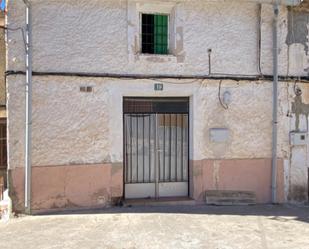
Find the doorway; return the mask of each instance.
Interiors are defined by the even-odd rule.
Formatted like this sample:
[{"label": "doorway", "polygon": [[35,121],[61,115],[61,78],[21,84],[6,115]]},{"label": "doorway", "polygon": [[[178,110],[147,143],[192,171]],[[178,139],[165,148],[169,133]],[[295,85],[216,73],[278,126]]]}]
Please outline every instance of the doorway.
[{"label": "doorway", "polygon": [[189,174],[188,170],[189,166],[189,98],[124,98],[124,173],[125,199],[146,198],[179,197],[187,197],[190,189],[188,184]]}]

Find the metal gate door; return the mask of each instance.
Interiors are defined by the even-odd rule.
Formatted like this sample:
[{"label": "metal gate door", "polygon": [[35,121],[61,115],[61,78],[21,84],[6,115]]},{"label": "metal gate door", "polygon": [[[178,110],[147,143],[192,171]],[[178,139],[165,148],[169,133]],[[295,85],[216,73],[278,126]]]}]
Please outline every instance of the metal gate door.
[{"label": "metal gate door", "polygon": [[159,99],[127,98],[124,102],[124,151],[125,173],[125,198],[151,198],[188,196],[188,125],[189,119],[187,98]]}]

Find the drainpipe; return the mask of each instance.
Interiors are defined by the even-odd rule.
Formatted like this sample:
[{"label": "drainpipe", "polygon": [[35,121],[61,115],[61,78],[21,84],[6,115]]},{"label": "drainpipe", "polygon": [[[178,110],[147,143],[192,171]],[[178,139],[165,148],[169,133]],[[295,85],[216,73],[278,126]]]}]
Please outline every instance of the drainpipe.
[{"label": "drainpipe", "polygon": [[31,146],[32,142],[31,138],[32,138],[31,134],[32,118],[32,12],[31,3],[27,0],[23,0],[26,6],[26,83],[25,87],[26,97],[25,102],[26,100],[25,121],[25,214],[31,214]]},{"label": "drainpipe", "polygon": [[273,114],[272,137],[272,174],[271,172],[272,178],[272,202],[273,204],[277,203],[277,151],[278,129],[278,75],[278,23],[279,7],[277,2],[274,6],[273,32]]},{"label": "drainpipe", "polygon": [[247,2],[256,2],[262,4],[273,4],[274,8],[273,31],[273,110],[272,133],[272,154],[271,177],[271,189],[272,203],[275,204],[278,202],[277,199],[277,152],[278,130],[278,23],[279,9],[279,5],[294,6],[301,4],[304,0],[247,0]]}]

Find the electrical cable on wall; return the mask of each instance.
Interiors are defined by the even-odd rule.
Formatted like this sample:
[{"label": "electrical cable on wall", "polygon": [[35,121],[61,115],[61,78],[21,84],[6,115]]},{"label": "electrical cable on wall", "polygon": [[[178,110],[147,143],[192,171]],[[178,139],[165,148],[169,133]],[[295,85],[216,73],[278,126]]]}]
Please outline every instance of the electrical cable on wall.
[{"label": "electrical cable on wall", "polygon": [[261,67],[261,48],[262,34],[261,30],[262,18],[262,4],[259,4],[258,17],[258,55],[257,53],[258,57],[258,72],[262,77],[263,75]]},{"label": "electrical cable on wall", "polygon": [[289,99],[289,84],[290,83],[286,82],[286,94],[288,106],[288,108],[286,116],[287,117],[291,118],[292,116],[292,114],[290,110],[291,110],[291,107]]},{"label": "electrical cable on wall", "polygon": [[223,108],[227,110],[228,108],[228,106],[223,103],[221,96],[221,89],[222,81],[221,79],[219,83],[218,98],[220,103]]},{"label": "electrical cable on wall", "polygon": [[208,49],[208,61],[209,71],[208,75],[211,75],[211,57],[212,49]]},{"label": "electrical cable on wall", "polygon": [[295,80],[293,88],[294,94],[297,96],[301,96],[302,95],[302,91],[297,85],[297,80]]},{"label": "electrical cable on wall", "polygon": [[20,29],[23,40],[25,50],[27,49],[26,46],[26,41],[25,32],[24,28],[20,27],[14,28],[9,28],[4,26],[0,26],[0,29],[3,29],[9,31],[19,31]]},{"label": "electrical cable on wall", "polygon": [[196,79],[186,82],[175,82],[167,81],[159,79],[154,78],[151,78],[147,80],[157,81],[162,83],[171,84],[176,84],[174,85],[181,84],[191,84],[201,80],[202,79]]}]

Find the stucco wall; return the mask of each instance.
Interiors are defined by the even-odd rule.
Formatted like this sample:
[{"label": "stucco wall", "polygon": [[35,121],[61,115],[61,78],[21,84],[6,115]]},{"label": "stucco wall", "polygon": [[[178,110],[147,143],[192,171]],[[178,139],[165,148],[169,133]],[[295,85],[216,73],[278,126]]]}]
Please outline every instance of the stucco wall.
[{"label": "stucco wall", "polygon": [[[153,86],[156,80],[125,80],[102,78],[35,76],[33,86],[33,147],[32,162],[34,167],[39,167],[69,165],[86,165],[108,163],[118,163],[123,161],[123,153],[122,100],[123,96],[190,96],[190,160],[217,160],[246,159],[271,158],[272,106],[271,96],[272,90],[272,85],[270,81],[258,81],[254,82],[223,80],[221,92],[228,90],[231,94],[232,100],[228,110],[223,109],[218,98],[219,80],[182,80],[162,79],[164,86],[164,92],[155,92]],[[279,87],[279,128],[278,157],[282,159],[284,163],[285,185],[290,186],[302,186],[303,198],[307,184],[307,168],[308,162],[306,146],[292,148],[289,144],[289,132],[295,129],[296,117],[292,110],[292,104],[295,100],[294,83],[280,82]],[[24,76],[8,76],[9,94],[8,104],[9,113],[9,169],[23,168],[24,162]],[[212,143],[209,138],[209,132],[210,128],[227,128],[230,132],[230,137],[226,143]],[[297,84],[303,91],[303,104],[309,103],[308,93],[309,89],[306,84]],[[307,121],[307,116],[301,113],[300,118],[301,130],[306,129]],[[93,92],[89,93],[80,92],[80,86],[93,86]],[[290,188],[286,187],[285,197],[289,196]]]},{"label": "stucco wall", "polygon": [[[51,1],[33,0],[33,15],[34,71],[41,71],[86,72],[107,73],[158,74],[206,75],[209,71],[208,49],[212,49],[211,58],[212,73],[231,74],[258,74],[258,56],[259,18],[261,14],[261,70],[263,74],[272,74],[272,29],[273,7],[267,4],[263,4],[260,12],[257,4],[234,0],[230,1],[202,1],[198,0],[190,1],[186,0],[176,1],[153,1],[155,7],[169,3],[173,9],[172,20],[173,29],[170,33],[174,56],[164,56],[156,57],[142,56],[134,49],[140,41],[139,34],[131,30],[139,30],[139,18],[133,16],[138,6],[148,5],[149,1],[125,1],[97,0],[89,2],[84,0],[66,1],[55,0]],[[301,8],[291,8],[281,7],[279,19],[279,71],[281,75],[308,75],[308,8],[305,3]],[[12,48],[8,52],[8,70],[24,70],[24,49],[21,32],[8,32],[8,46]],[[20,1],[8,1],[8,26],[12,28],[24,26],[24,4]]]},{"label": "stucco wall", "polygon": [[[170,3],[173,8],[173,30],[170,30],[171,42],[175,48],[172,56],[142,56],[134,49],[140,41],[139,34],[131,30],[139,30],[139,17],[132,17],[137,5],[147,5],[148,1],[125,1],[97,0],[89,2],[84,0],[66,1],[55,0],[51,1],[33,0],[33,15],[34,71],[88,72],[105,73],[158,74],[204,75],[209,73],[208,49],[212,49],[211,58],[212,73],[231,74],[247,74],[254,75],[259,74],[258,67],[258,57],[259,17],[261,13],[261,70],[263,74],[272,74],[272,29],[273,7],[267,4],[263,4],[260,12],[257,4],[240,1],[190,1],[186,0],[176,1],[152,1],[158,6]],[[308,75],[308,8],[291,8],[281,7],[279,19],[279,71],[281,75]],[[8,70],[24,70],[24,60],[23,55],[24,49],[21,32],[8,32],[8,46],[15,49],[9,49],[8,58]],[[12,28],[24,26],[24,6],[22,1],[8,1],[8,26]]]},{"label": "stucco wall", "polygon": [[304,0],[301,5],[293,8],[289,8],[288,17],[288,34],[286,40],[286,44],[288,44],[289,68],[288,67],[289,74],[294,75],[308,75],[309,71],[308,43],[309,44],[308,36],[309,20],[309,0]]},{"label": "stucco wall", "polygon": [[[218,101],[219,80],[181,80],[163,79],[158,81],[150,79],[139,80],[81,77],[33,76],[33,148],[32,162],[34,167],[105,164],[121,163],[123,159],[122,96],[190,96],[190,160],[210,160],[271,159],[272,110],[272,86],[270,81],[244,81],[222,80],[222,92],[229,90],[233,98],[228,110],[223,109]],[[258,35],[259,9],[256,4],[233,1],[168,1],[172,6],[175,19],[174,31],[175,54],[167,56],[142,56],[135,50],[138,39],[134,30],[138,29],[138,22],[134,22],[134,11],[138,7],[134,1],[115,1],[55,0],[49,1],[33,0],[33,71],[46,72],[70,72],[93,73],[197,75],[205,75],[209,73],[208,49],[212,49],[211,56],[212,73],[252,75],[258,74]],[[302,200],[307,198],[305,191],[307,186],[308,146],[297,147],[289,145],[289,132],[296,129],[296,114],[292,112],[292,104],[295,100],[294,82],[279,82],[279,128],[278,157],[282,160],[285,189],[285,198]],[[24,86],[25,78],[21,75],[9,75],[8,80],[8,103],[9,169],[13,170],[24,167]],[[281,6],[279,22],[279,71],[281,75],[307,75],[306,56],[303,45],[286,41],[291,31],[288,26],[290,16],[286,8]],[[272,5],[263,5],[261,11],[261,70],[263,74],[272,74]],[[8,32],[8,53],[7,70],[24,71],[24,47],[20,32]],[[21,1],[10,1],[8,6],[9,10],[8,22],[9,28],[24,26],[24,6]],[[209,128],[227,128],[230,132],[228,143],[210,143]],[[303,104],[309,104],[308,86],[304,84],[297,84],[303,91]],[[300,129],[306,132],[308,120],[306,113],[300,113]],[[164,91],[155,93],[153,83],[164,81]],[[93,93],[80,93],[80,86],[93,86]],[[299,64],[299,54],[305,63]],[[141,6],[148,1],[139,1]]]},{"label": "stucco wall", "polygon": [[[189,96],[191,100],[191,137],[192,141],[191,156],[192,160],[227,158],[271,158],[271,124],[272,106],[271,97],[272,87],[271,83],[262,81],[252,82],[222,81],[222,93],[227,90],[232,94],[232,102],[228,110],[223,109],[218,100],[219,81],[213,80],[197,81],[193,83],[183,84],[187,80],[165,80],[163,93],[154,92],[153,87],[155,80],[124,80],[74,77],[39,77],[34,77],[33,90],[33,165],[39,166],[73,164],[86,164],[122,161],[122,96]],[[10,168],[23,167],[24,119],[24,76],[9,76],[9,108]],[[279,157],[287,157],[289,149],[288,143],[289,123],[290,118],[286,116],[288,105],[286,83],[280,83],[280,109]],[[230,132],[229,142],[221,144],[211,143],[209,137],[209,128],[228,128]],[[93,92],[89,93],[80,92],[80,86],[93,86]]]},{"label": "stucco wall", "polygon": [[[33,0],[33,35],[34,71],[50,71],[112,73],[170,74],[203,75],[207,74],[209,69],[208,56],[208,49],[212,49],[211,60],[212,73],[254,74],[258,74],[258,27],[259,13],[257,4],[234,1],[170,1],[175,11],[173,18],[175,20],[174,29],[170,31],[171,35],[176,37],[170,41],[178,44],[174,57],[149,57],[139,56],[133,51],[134,60],[130,60],[131,47],[139,42],[139,36],[132,33],[130,29],[139,29],[139,19],[132,21],[131,16],[132,9],[136,5],[134,1],[125,1],[95,0],[90,2],[85,0],[65,1],[55,0],[51,1]],[[262,72],[269,75],[272,71],[272,6],[263,4],[261,29],[262,33]],[[9,32],[9,47],[15,48],[8,51],[8,70],[24,70],[24,50],[21,34],[17,32]],[[282,6],[280,14],[280,25],[279,29],[280,41],[280,74],[285,75],[287,71],[287,46],[285,42],[287,33],[287,9]],[[22,1],[11,1],[7,4],[9,9],[8,22],[9,27],[24,26],[24,7]],[[163,4],[159,1],[156,1],[157,5]],[[148,1],[138,1],[142,4]]]}]

